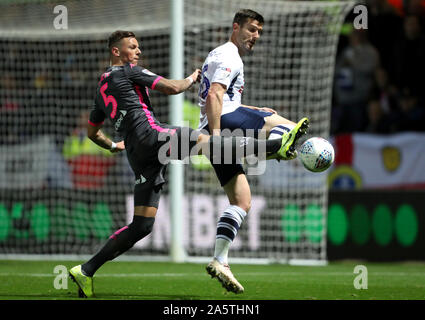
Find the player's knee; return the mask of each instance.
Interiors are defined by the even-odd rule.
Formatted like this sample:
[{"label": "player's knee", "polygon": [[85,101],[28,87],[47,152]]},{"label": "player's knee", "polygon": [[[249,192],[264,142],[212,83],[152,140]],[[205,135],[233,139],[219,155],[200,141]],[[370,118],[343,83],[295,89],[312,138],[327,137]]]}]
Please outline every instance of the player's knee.
[{"label": "player's knee", "polygon": [[148,235],[152,232],[155,219],[154,217],[134,216],[133,222],[129,225],[129,229],[131,230],[132,239],[135,243]]},{"label": "player's knee", "polygon": [[242,208],[244,210],[245,210],[246,213],[250,213],[249,212],[251,208],[251,203],[249,200],[249,202],[245,204]]},{"label": "player's knee", "polygon": [[249,213],[249,211],[251,208],[251,200],[245,199],[243,200],[239,200],[235,203],[232,203],[232,204],[237,206],[244,210],[247,213]]},{"label": "player's knee", "polygon": [[288,126],[292,127],[296,125],[297,124],[292,121],[287,119],[282,117],[282,116],[275,114],[272,115],[264,118],[265,122],[263,129],[269,131],[273,128],[280,125],[284,126]]},{"label": "player's knee", "polygon": [[208,153],[209,147],[208,148],[209,144],[210,135],[205,134],[201,133],[198,137],[196,143],[198,146],[198,155],[202,155],[202,154],[206,155],[210,154]]},{"label": "player's knee", "polygon": [[206,134],[201,134],[203,133],[199,134],[198,139],[197,137],[197,142],[198,144],[203,143],[208,143],[208,142],[210,138],[210,136]]}]

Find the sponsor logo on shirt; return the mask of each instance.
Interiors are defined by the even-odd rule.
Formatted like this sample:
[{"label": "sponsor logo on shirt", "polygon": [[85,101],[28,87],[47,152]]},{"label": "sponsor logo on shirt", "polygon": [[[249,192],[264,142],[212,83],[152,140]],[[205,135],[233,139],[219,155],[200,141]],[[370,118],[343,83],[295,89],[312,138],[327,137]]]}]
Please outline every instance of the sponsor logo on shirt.
[{"label": "sponsor logo on shirt", "polygon": [[142,184],[146,182],[148,180],[142,175],[140,175],[140,178],[135,180],[135,185]]},{"label": "sponsor logo on shirt", "polygon": [[120,115],[115,124],[115,130],[118,131],[120,127],[121,123],[125,116],[127,112],[128,111],[122,110],[120,110]]},{"label": "sponsor logo on shirt", "polygon": [[156,75],[147,69],[142,69],[142,72],[148,75],[154,76]]}]

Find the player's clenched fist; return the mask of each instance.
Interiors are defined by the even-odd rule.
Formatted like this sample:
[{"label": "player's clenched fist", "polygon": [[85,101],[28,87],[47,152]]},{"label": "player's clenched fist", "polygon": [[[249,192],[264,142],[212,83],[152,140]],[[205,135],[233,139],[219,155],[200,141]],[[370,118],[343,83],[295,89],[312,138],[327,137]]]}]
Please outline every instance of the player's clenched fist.
[{"label": "player's clenched fist", "polygon": [[192,77],[192,80],[195,82],[200,82],[201,78],[201,71],[200,69],[196,69],[191,75],[190,77]]},{"label": "player's clenched fist", "polygon": [[124,150],[125,150],[125,146],[124,141],[120,141],[116,143],[113,143],[111,148],[110,151],[111,153],[115,153],[120,152]]}]

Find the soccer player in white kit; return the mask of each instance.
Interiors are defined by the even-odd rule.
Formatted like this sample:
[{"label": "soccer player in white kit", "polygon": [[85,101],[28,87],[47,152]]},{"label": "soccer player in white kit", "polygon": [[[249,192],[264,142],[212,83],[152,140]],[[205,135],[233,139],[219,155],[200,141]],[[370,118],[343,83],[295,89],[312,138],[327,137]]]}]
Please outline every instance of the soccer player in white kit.
[{"label": "soccer player in white kit", "polygon": [[[199,92],[199,105],[201,109],[199,129],[207,129],[211,135],[220,135],[222,129],[240,129],[257,133],[261,130],[265,131],[268,138],[282,137],[282,141],[286,140],[288,151],[284,156],[270,157],[266,159],[288,160],[293,159],[297,156],[295,148],[298,139],[305,134],[310,121],[304,117],[297,124],[280,116],[273,109],[242,105],[241,100],[244,84],[244,65],[241,57],[251,53],[256,42],[262,33],[264,18],[257,12],[247,9],[242,9],[235,14],[233,22],[233,30],[229,41],[212,50],[208,55],[202,67],[202,77]],[[229,205],[221,215],[217,225],[217,230],[214,257],[207,267],[207,271],[212,277],[216,277],[227,290],[236,293],[242,293],[244,289],[231,272],[228,262],[228,251],[243,221],[250,209],[251,203],[251,191],[244,170],[240,164],[216,164],[212,163],[221,184],[229,199]]]}]

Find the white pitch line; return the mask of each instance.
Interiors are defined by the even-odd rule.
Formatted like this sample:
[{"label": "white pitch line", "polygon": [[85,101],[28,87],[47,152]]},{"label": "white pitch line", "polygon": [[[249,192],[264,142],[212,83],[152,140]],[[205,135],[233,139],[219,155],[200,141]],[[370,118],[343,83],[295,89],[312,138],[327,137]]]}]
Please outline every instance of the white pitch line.
[{"label": "white pitch line", "polygon": [[[189,277],[198,276],[206,277],[206,273],[157,273],[118,273],[104,274],[98,274],[94,277],[165,277],[182,277],[191,276]],[[303,277],[311,275],[314,276],[353,276],[353,273],[347,272],[280,272],[279,275],[282,276],[303,276]],[[402,272],[369,272],[369,277],[378,276],[421,276],[425,277],[425,272],[421,273],[415,272],[416,273]],[[59,274],[51,273],[16,273],[8,272],[6,273],[0,273],[0,277],[16,276],[29,277],[55,277]],[[278,273],[274,272],[238,272],[237,275],[240,276],[274,276]]]},{"label": "white pitch line", "polygon": [[55,276],[55,274],[35,273],[0,273],[0,277],[2,276],[6,277],[10,276],[14,276],[31,277],[51,277]]},{"label": "white pitch line", "polygon": [[[99,274],[94,277],[101,277],[161,277],[174,277],[191,276],[194,274],[186,273],[144,273],[146,274],[138,273],[131,273],[127,274],[123,273],[125,274]],[[0,277],[5,276],[5,277],[10,276],[34,277],[54,277],[58,276],[58,274],[50,273],[52,274],[44,273],[0,273]]]}]

